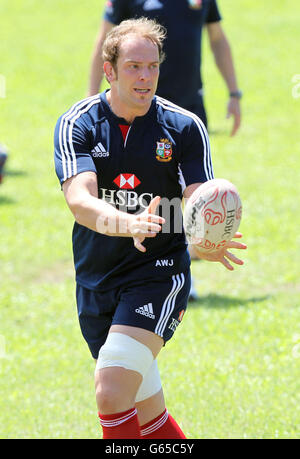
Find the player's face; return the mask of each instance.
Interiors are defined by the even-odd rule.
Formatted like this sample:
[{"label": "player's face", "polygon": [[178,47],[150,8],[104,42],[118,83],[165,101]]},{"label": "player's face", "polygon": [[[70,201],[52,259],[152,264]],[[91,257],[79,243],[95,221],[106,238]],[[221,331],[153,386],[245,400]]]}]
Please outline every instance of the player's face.
[{"label": "player's face", "polygon": [[120,47],[115,75],[115,79],[113,83],[114,89],[120,103],[129,110],[137,111],[137,113],[145,113],[149,108],[157,87],[159,72],[159,54],[157,45],[145,38],[134,36],[125,38]]}]

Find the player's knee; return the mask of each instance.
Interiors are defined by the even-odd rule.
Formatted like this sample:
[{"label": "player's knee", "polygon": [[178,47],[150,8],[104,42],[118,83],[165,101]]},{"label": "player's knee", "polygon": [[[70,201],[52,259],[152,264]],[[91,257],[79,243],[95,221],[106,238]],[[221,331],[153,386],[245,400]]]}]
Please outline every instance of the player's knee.
[{"label": "player's knee", "polygon": [[95,386],[96,394],[96,402],[100,412],[114,412],[111,408],[112,403],[113,405],[114,395],[109,386],[107,387],[104,386],[99,383],[97,384],[96,382]]},{"label": "player's knee", "polygon": [[96,385],[96,395],[97,403],[102,412],[112,412],[125,410],[129,407],[134,405],[136,395],[139,387],[144,377],[147,373],[153,362],[153,356],[151,350],[146,346],[134,339],[126,335],[119,333],[110,333],[105,344],[100,350],[97,362],[95,375]]},{"label": "player's knee", "polygon": [[156,358],[152,364],[147,373],[144,377],[136,395],[136,402],[141,402],[151,397],[159,392],[162,388],[160,376]]},{"label": "player's knee", "polygon": [[119,367],[137,372],[143,377],[146,375],[154,359],[152,352],[148,347],[135,339],[125,334],[116,332],[109,333],[109,334],[105,343],[100,349],[96,367],[96,371],[98,370],[115,367]]},{"label": "player's knee", "polygon": [[101,413],[111,413],[124,411],[134,404],[135,395],[129,392],[125,393],[124,387],[119,382],[114,380],[114,378],[108,378],[104,381],[99,379],[96,383],[96,399],[97,405]]}]

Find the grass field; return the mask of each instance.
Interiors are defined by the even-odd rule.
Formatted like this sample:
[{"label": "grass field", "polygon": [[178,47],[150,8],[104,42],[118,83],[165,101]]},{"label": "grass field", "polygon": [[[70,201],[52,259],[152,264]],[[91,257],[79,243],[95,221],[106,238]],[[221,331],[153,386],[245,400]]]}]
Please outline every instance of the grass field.
[{"label": "grass field", "polygon": [[[299,4],[293,0],[257,2],[241,0],[237,9],[235,0],[219,0],[225,30],[232,45],[240,86],[244,90],[242,127],[235,138],[229,138],[231,121],[225,120],[226,91],[204,40],[204,76],[215,176],[228,178],[239,188],[244,207],[241,229],[248,247],[244,266],[230,273],[221,266],[202,262],[192,264],[201,301],[190,307],[174,338],[161,353],[160,366],[168,408],[190,438],[300,438],[300,273],[299,152],[300,100],[291,78],[300,73],[299,48]],[[58,116],[74,102],[85,96],[90,57],[103,3],[99,1],[43,0],[1,0],[0,73],[6,80],[6,93],[0,99],[0,142],[8,145],[10,153],[5,180],[0,192],[0,438],[99,438],[100,434],[94,397],[93,378],[94,366],[80,332],[76,315],[71,247],[72,217],[65,204],[53,167],[52,150],[53,129]]]}]

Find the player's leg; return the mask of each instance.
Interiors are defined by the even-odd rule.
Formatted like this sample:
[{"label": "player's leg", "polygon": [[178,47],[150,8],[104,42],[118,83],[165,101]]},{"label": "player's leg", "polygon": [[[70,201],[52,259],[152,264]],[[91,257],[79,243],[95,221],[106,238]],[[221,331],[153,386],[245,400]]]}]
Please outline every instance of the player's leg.
[{"label": "player's leg", "polygon": [[[103,355],[104,346],[99,353],[99,357],[102,362],[97,365],[99,372],[96,377],[97,400],[100,413],[100,419],[104,433],[104,438],[139,438],[127,436],[133,435],[133,426],[137,430],[137,421],[141,426],[141,438],[162,438],[176,439],[185,437],[178,425],[166,410],[157,364],[154,359],[164,343],[171,338],[176,328],[181,322],[187,302],[190,285],[190,274],[188,272],[171,276],[170,278],[144,284],[139,287],[127,288],[120,300],[114,319],[108,340],[122,334],[124,338],[119,347],[117,340],[113,340],[115,347],[115,368],[107,369],[107,365],[112,365],[113,356]],[[133,352],[141,357],[141,362],[132,361]],[[116,366],[127,366],[127,370],[131,369],[131,374],[121,370]],[[125,347],[128,343],[128,354],[122,355],[121,349]],[[147,353],[141,344],[151,350],[151,358]],[[132,338],[139,344],[127,342],[128,338]],[[127,323],[139,325],[138,327],[122,325]],[[102,415],[101,411],[107,411],[106,415]],[[112,345],[107,351],[112,352]],[[136,407],[138,411],[138,417],[136,417]],[[149,371],[145,372],[148,365]]]},{"label": "player's leg", "polygon": [[[180,427],[168,411],[165,403],[162,389],[157,391],[160,385],[160,378],[157,366],[153,365],[149,373],[144,379],[138,393],[140,402],[136,403],[141,427],[141,438],[146,439],[182,439],[186,438]],[[157,300],[152,293],[153,300],[151,304],[153,312],[154,331],[162,337],[165,343],[171,339],[175,331],[182,321],[187,304],[191,284],[190,271],[171,276],[170,281],[164,283],[164,287],[150,286],[150,291],[144,286],[144,291],[147,299],[151,298],[151,290],[160,292],[161,309],[157,307]],[[149,387],[155,387],[154,393],[149,399],[147,396]]]},{"label": "player's leg", "polygon": [[159,416],[164,412],[165,408],[165,400],[162,387],[160,387],[159,391],[143,400],[137,401],[137,399],[135,403],[137,410],[139,423],[141,427],[142,426],[147,424]]},{"label": "player's leg", "polygon": [[4,172],[4,165],[7,159],[8,152],[6,148],[2,145],[0,143],[0,184],[2,183]]},{"label": "player's leg", "polygon": [[[116,351],[119,360],[114,360],[113,352],[109,348],[110,338],[117,348],[118,338],[122,335],[120,346],[126,346],[127,338],[137,338],[149,346],[150,342],[154,343],[153,350],[155,354],[162,344],[144,330],[132,327],[119,325],[111,327],[113,331],[109,334],[107,342],[103,347],[104,353],[100,352],[95,374],[96,396],[100,421],[103,431],[103,439],[138,438],[150,439],[154,438],[177,439],[185,437],[179,426],[166,409],[164,398],[156,363],[154,358],[147,374],[144,373],[145,363],[148,358],[147,353],[143,355],[143,349],[139,349],[140,345],[136,346],[136,354],[140,350],[143,363],[140,369],[137,362],[137,355],[133,360],[122,356],[122,352]],[[123,368],[116,365],[125,365],[136,370],[131,370]],[[115,365],[117,366],[102,367],[103,364]]]},{"label": "player's leg", "polygon": [[[194,277],[192,277],[191,280],[191,287],[189,295],[189,302],[195,302],[199,300],[198,292],[197,291],[195,285]],[[194,259],[192,258],[191,258],[192,260]]]},{"label": "player's leg", "polygon": [[[134,406],[135,400],[135,396],[142,379],[138,372],[130,371],[123,367],[122,361],[121,366],[116,368],[112,373],[109,368],[99,372],[97,367],[95,373],[95,381],[98,410],[104,411],[102,422],[103,424],[104,438],[140,438],[140,430],[136,414],[130,407]],[[80,326],[83,335],[88,345],[92,355],[98,366],[99,358],[99,352],[107,341],[113,317],[117,303],[118,290],[114,290],[104,293],[91,291],[77,284],[76,293],[77,307]],[[126,391],[126,396],[124,400],[119,398],[119,387],[117,382],[123,381],[122,390]],[[112,352],[112,360],[118,359],[118,342]],[[146,353],[149,360],[153,361],[153,356],[150,350],[146,347]],[[120,416],[115,415],[115,410],[122,410]],[[115,403],[117,407],[112,408],[112,403]],[[116,397],[112,392],[115,387]],[[110,426],[117,426],[112,430]],[[117,333],[111,333],[115,337]],[[111,411],[113,412],[113,417],[109,412]],[[122,360],[122,356],[118,360]]]},{"label": "player's leg", "polygon": [[[143,400],[136,402],[136,406],[138,414],[138,418],[140,426],[141,439],[181,439],[186,438],[184,434],[179,426],[166,408],[164,396],[162,387],[160,390],[153,395]],[[153,377],[148,377],[147,387],[152,387],[153,378]],[[147,380],[146,376],[139,390],[138,394]],[[156,374],[153,379],[157,380]]]},{"label": "player's leg", "polygon": [[163,345],[163,340],[152,332],[131,326],[113,325],[110,330],[107,340],[100,350],[95,373],[95,380],[96,398],[100,420],[103,431],[103,438],[140,438],[140,428],[135,404],[137,393],[142,382],[151,367],[155,357]]}]

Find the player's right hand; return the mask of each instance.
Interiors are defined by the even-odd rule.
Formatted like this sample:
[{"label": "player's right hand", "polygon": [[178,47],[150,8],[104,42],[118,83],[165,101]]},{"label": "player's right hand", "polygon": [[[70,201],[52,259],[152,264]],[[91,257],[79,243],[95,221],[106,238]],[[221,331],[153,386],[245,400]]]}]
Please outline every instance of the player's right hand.
[{"label": "player's right hand", "polygon": [[[231,263],[239,265],[243,265],[244,264],[243,260],[242,260],[237,257],[231,252],[227,249],[247,249],[247,245],[243,243],[231,240],[226,242],[226,244],[220,249],[216,251],[210,252],[204,252],[197,249],[197,245],[192,245],[196,253],[202,259],[213,262],[219,262],[224,265],[226,269],[227,269],[233,272],[234,268]],[[233,238],[242,238],[242,234],[240,232],[236,232]]]},{"label": "player's right hand", "polygon": [[140,214],[131,216],[133,217],[129,223],[128,227],[131,234],[133,238],[134,245],[136,249],[142,252],[146,252],[146,249],[142,243],[147,238],[152,238],[156,236],[162,229],[161,225],[165,223],[165,219],[155,214],[157,208],[161,200],[160,196],[156,196],[156,197],[152,199],[148,207]]}]

